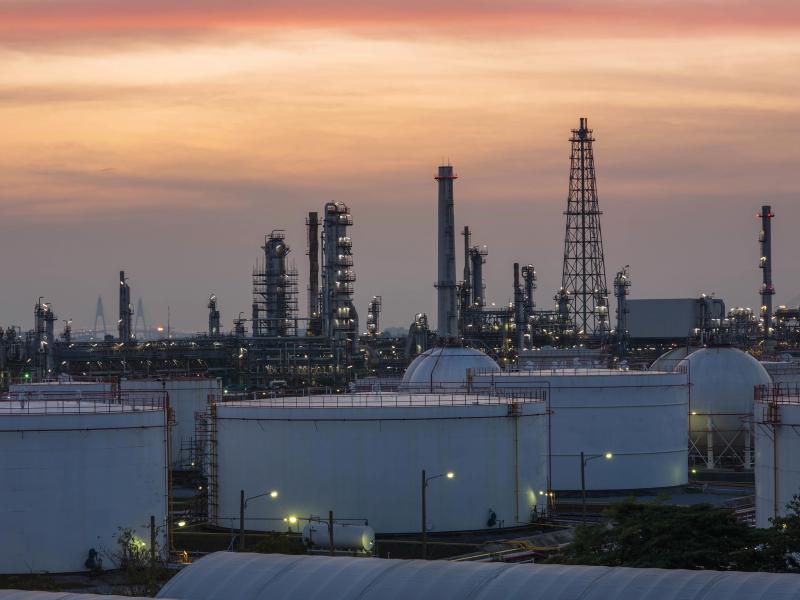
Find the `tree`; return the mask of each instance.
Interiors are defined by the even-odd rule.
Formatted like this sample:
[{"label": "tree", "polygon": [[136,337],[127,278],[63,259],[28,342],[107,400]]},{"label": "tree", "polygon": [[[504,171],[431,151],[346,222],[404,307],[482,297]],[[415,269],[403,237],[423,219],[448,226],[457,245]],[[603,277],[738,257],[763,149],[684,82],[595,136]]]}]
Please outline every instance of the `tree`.
[{"label": "tree", "polygon": [[680,506],[625,501],[614,505],[607,510],[605,523],[593,525],[583,525],[577,528],[574,542],[559,554],[551,557],[550,562],[577,564],[678,569],[754,570],[762,566],[764,559],[763,552],[759,547],[763,537],[758,531],[737,522],[731,512],[708,505]]}]

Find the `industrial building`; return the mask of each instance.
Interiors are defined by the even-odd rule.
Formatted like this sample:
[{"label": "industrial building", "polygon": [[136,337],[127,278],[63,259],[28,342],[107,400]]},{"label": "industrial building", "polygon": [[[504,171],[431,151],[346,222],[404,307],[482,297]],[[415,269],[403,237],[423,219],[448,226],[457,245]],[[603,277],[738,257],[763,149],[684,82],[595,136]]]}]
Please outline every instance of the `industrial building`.
[{"label": "industrial building", "polygon": [[[210,482],[210,519],[217,527],[239,526],[241,496],[264,496],[247,504],[244,522],[246,529],[263,531],[286,530],[286,519],[326,518],[331,509],[336,518],[369,524],[378,533],[420,532],[420,482],[423,471],[432,480],[427,496],[427,529],[434,532],[490,529],[528,523],[545,509],[547,484],[547,409],[545,392],[468,394],[455,392],[436,394],[388,393],[278,398],[243,401],[226,401],[213,407],[210,448],[214,474]],[[265,493],[275,490],[274,499]]]},{"label": "industrial building", "polygon": [[[149,545],[152,531],[162,551],[168,549],[169,433],[168,411],[164,393],[139,391],[135,394],[77,391],[69,386],[59,393],[57,384],[48,389],[33,385],[31,390],[16,390],[0,399],[0,518],[0,573],[71,572],[87,570],[100,564],[112,569],[118,548],[116,538],[122,529],[131,529],[142,542]],[[151,516],[157,529],[151,531]]]}]

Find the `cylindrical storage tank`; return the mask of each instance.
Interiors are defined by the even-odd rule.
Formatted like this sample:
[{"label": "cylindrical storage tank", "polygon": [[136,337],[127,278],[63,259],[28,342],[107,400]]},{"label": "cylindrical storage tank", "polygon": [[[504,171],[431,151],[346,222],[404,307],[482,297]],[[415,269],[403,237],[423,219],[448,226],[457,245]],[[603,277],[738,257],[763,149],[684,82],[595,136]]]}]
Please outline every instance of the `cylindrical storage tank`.
[{"label": "cylindrical storage tank", "polygon": [[[375,544],[375,530],[369,526],[333,523],[333,546],[335,550],[350,551],[369,553],[373,551]],[[304,544],[311,549],[320,549],[331,550],[330,527],[327,522],[310,522],[303,528],[302,537]]]},{"label": "cylindrical storage tank", "polygon": [[14,384],[9,385],[9,393],[14,394],[24,394],[32,397],[38,394],[43,394],[50,398],[55,398],[56,394],[71,398],[77,396],[86,395],[107,394],[112,391],[112,384],[108,382],[97,382],[62,380],[64,381],[37,382]]},{"label": "cylindrical storage tank", "polygon": [[31,401],[5,398],[0,401],[0,574],[87,571],[86,561],[92,548],[103,559],[103,568],[114,568],[120,550],[117,539],[121,531],[130,529],[137,540],[149,547],[151,516],[155,517],[157,539],[161,548],[166,548],[167,516],[167,447],[168,425],[162,396],[129,400],[114,393],[113,398],[99,397],[71,400],[42,398]]},{"label": "cylindrical storage tank", "polygon": [[794,362],[762,361],[761,364],[766,370],[770,376],[773,384],[779,386],[787,388],[800,387],[800,363]]},{"label": "cylindrical storage tank", "polygon": [[758,390],[753,415],[755,444],[756,527],[766,528],[771,526],[770,519],[787,514],[786,506],[796,494],[800,494],[800,463],[797,458],[800,454],[800,393],[797,388],[787,389],[766,386]]},{"label": "cylindrical storage tank", "polygon": [[[686,375],[679,373],[668,373],[606,370],[602,369],[568,369],[547,371],[524,371],[476,377],[474,383],[476,390],[484,388],[508,389],[518,393],[528,389],[546,389],[549,395],[551,472],[553,490],[581,490],[581,451],[585,458],[585,486],[587,490],[629,490],[663,488],[686,484],[688,480],[687,457],[687,427],[688,393]],[[606,453],[611,453],[612,459],[605,459]]]},{"label": "cylindrical storage tank", "polygon": [[196,414],[208,412],[209,398],[215,401],[220,399],[222,395],[221,380],[216,378],[186,377],[170,377],[162,379],[138,379],[122,380],[121,388],[131,394],[141,391],[146,394],[150,393],[154,390],[162,390],[167,393],[173,417],[173,423],[171,429],[170,464],[174,470],[187,471],[199,468],[199,456],[202,452],[198,449],[196,435]]},{"label": "cylindrical storage tank", "polygon": [[[265,495],[247,502],[245,526],[253,530],[299,530],[310,518],[325,519],[331,509],[336,520],[371,526],[377,533],[408,533],[421,531],[421,504],[422,470],[427,472],[427,526],[430,531],[478,530],[529,522],[534,509],[544,509],[545,498],[538,493],[546,491],[547,409],[542,399],[524,398],[517,399],[461,394],[443,395],[369,394],[364,395],[269,399],[247,402],[224,402],[216,405],[216,480],[212,482],[212,522],[221,527],[238,527],[241,489],[247,498]],[[295,516],[297,525],[283,521]],[[278,491],[274,499],[267,491]]]},{"label": "cylindrical storage tank", "polygon": [[690,413],[689,426],[690,464],[709,468],[752,468],[752,437],[751,420],[755,387],[772,383],[770,377],[764,367],[752,356],[734,347],[710,347],[694,351],[675,368],[688,374],[690,388],[689,409]]}]

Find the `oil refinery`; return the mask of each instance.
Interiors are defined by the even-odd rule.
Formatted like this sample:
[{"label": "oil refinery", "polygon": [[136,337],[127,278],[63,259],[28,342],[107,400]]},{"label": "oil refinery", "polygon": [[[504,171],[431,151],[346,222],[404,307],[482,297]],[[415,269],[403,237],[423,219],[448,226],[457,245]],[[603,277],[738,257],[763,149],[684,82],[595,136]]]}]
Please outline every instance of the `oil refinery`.
[{"label": "oil refinery", "polygon": [[[264,237],[252,276],[252,306],[227,308],[208,290],[208,331],[193,336],[138,336],[130,273],[120,270],[117,331],[108,333],[101,301],[91,335],[76,336],[69,321],[57,334],[56,289],[35,290],[33,329],[6,326],[0,332],[0,537],[13,542],[0,548],[0,573],[91,571],[99,567],[120,530],[129,530],[153,553],[166,558],[180,551],[173,534],[190,525],[230,539],[230,549],[244,548],[246,536],[289,531],[318,546],[328,533],[332,552],[337,534],[355,540],[348,553],[371,554],[375,536],[421,536],[424,558],[429,535],[501,532],[587,514],[587,501],[603,504],[630,495],[666,495],[698,481],[743,485],[745,500],[736,509],[764,528],[800,490],[800,473],[793,462],[800,448],[800,307],[773,307],[772,209],[762,205],[753,237],[753,280],[760,268],[760,311],[727,306],[721,298],[632,298],[636,274],[624,265],[607,281],[594,160],[594,136],[585,117],[571,133],[567,204],[553,207],[553,215],[566,216],[561,286],[540,298],[534,256],[507,266],[511,303],[495,308],[486,302],[487,246],[473,243],[477,228],[466,226],[456,240],[457,172],[450,163],[437,167],[436,234],[436,330],[426,314],[409,307],[407,335],[386,335],[381,329],[382,296],[376,294],[361,313],[353,300],[358,261],[351,234],[359,219],[344,202],[327,202],[305,219],[308,280],[302,283],[289,255],[298,246],[277,223]],[[301,285],[308,291],[305,312],[298,297]],[[237,316],[226,329],[223,310]]]}]

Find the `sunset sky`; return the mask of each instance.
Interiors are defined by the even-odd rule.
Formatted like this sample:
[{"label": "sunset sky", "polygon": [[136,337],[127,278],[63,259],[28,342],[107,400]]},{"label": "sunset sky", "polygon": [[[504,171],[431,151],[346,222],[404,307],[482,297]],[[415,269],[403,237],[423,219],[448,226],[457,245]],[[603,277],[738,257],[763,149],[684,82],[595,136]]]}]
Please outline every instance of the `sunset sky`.
[{"label": "sunset sky", "polygon": [[384,296],[384,326],[407,326],[416,312],[427,312],[435,323],[435,169],[444,160],[456,168],[456,226],[471,225],[475,242],[488,245],[487,294],[490,301],[509,301],[513,261],[535,264],[539,275],[538,306],[550,307],[561,277],[570,131],[584,115],[593,129],[608,276],[629,263],[633,282],[631,297],[680,297],[715,292],[730,305],[757,307],[759,279],[756,211],[770,203],[775,213],[774,272],[778,303],[800,303],[800,267],[797,230],[800,223],[800,4],[795,0],[761,0],[407,1],[15,0],[0,0],[0,248],[0,325],[32,326],[34,305],[39,295],[52,302],[59,318],[73,318],[78,328],[92,325],[97,294],[103,294],[109,326],[116,322],[117,270],[128,271],[134,300],[143,297],[148,322],[165,321],[169,305],[174,328],[205,329],[207,295],[217,293],[225,328],[250,305],[250,274],[265,233],[284,228],[300,275],[301,313],[305,315],[305,215],[330,200],[345,201],[353,211],[357,307],[363,316],[370,296]]}]

